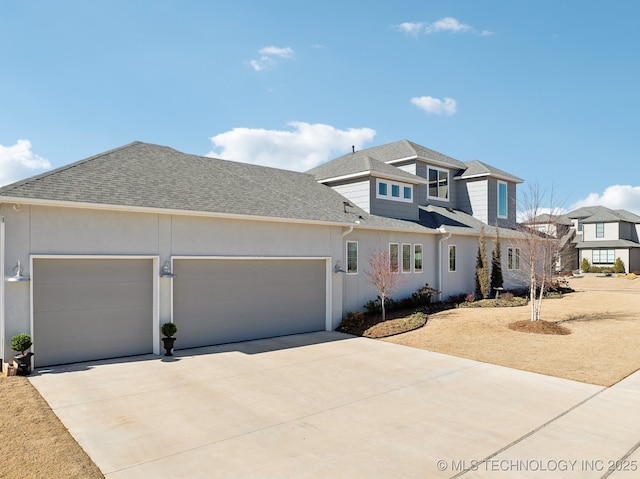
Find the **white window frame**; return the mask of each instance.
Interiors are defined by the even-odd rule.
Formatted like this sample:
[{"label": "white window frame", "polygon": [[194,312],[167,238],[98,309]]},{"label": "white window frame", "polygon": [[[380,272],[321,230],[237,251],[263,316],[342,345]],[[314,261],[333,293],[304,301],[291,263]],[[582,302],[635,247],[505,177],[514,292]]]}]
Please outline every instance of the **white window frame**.
[{"label": "white window frame", "polygon": [[[411,273],[412,269],[412,249],[410,243],[402,243],[401,248],[401,273]],[[405,248],[408,249],[408,258],[405,258]],[[408,268],[405,268],[405,259],[407,262]]]},{"label": "white window frame", "polygon": [[598,238],[604,238],[605,236],[605,223],[603,222],[596,222],[595,225],[595,237]]},{"label": "white window frame", "polygon": [[[430,199],[436,199],[436,200],[449,202],[450,200],[451,187],[450,176],[450,170],[436,167],[428,166],[427,169],[427,198]],[[437,182],[439,183],[440,179],[438,178],[440,177],[439,173],[442,172],[446,173],[447,177],[447,194],[446,198],[438,196],[434,196],[430,195],[431,184],[430,175],[431,170],[438,171],[438,177]]]},{"label": "white window frame", "polygon": [[[392,181],[388,180],[376,179],[376,198],[407,203],[413,203],[413,185],[400,182]],[[385,184],[387,188],[386,190],[386,194],[380,194],[380,184]],[[409,188],[411,193],[409,198],[405,198],[404,195],[405,188]],[[394,187],[398,188],[399,194],[398,196],[393,196],[393,189]]]},{"label": "white window frame", "polygon": [[[414,244],[413,247],[413,269],[414,273],[421,273],[423,270],[424,257],[423,252],[423,245],[421,244]],[[416,251],[419,247],[420,253],[420,265],[418,268],[417,261],[417,256]]]},{"label": "white window frame", "polygon": [[[390,271],[395,272],[397,272],[396,273],[400,271],[400,247],[399,243],[389,243],[389,265]],[[393,258],[394,256],[391,251],[393,245],[394,246],[396,247],[397,253],[395,256],[395,269],[394,267]]]},{"label": "white window frame", "polygon": [[[456,272],[457,270],[457,246],[454,244],[450,244],[448,250],[448,271],[451,272]],[[453,252],[453,266],[452,263],[452,250]]]},{"label": "white window frame", "polygon": [[515,247],[507,247],[507,270],[520,270],[520,249]]},{"label": "white window frame", "polygon": [[[592,265],[611,265],[615,263],[615,249],[607,248],[602,249],[596,249],[592,250]],[[596,253],[597,251],[598,261],[596,261]],[[603,257],[605,257],[606,261],[602,261]],[[609,261],[610,258],[613,261]]]},{"label": "white window frame", "polygon": [[[359,249],[358,241],[346,241],[345,247],[346,273],[349,274],[358,274],[359,264],[359,252],[358,247]],[[355,252],[356,256],[355,261],[355,271],[350,268],[349,255],[349,244],[355,244]]]},{"label": "white window frame", "polygon": [[[504,219],[508,218],[508,184],[503,181],[497,181],[497,214],[498,218]],[[505,195],[504,198],[504,214],[501,214],[501,197],[500,192],[501,186],[504,186]]]}]

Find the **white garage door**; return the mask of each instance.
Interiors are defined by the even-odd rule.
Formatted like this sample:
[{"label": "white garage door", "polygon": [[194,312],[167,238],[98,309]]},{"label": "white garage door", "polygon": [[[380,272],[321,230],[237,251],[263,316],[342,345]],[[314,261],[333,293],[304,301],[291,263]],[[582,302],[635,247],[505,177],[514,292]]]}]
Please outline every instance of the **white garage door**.
[{"label": "white garage door", "polygon": [[34,356],[36,366],[42,366],[151,353],[153,346],[153,263],[151,259],[44,259],[34,259],[33,270]]},{"label": "white garage door", "polygon": [[326,260],[278,260],[253,259],[249,260],[225,259],[181,259],[174,261],[174,296],[173,302],[174,320],[179,329],[175,349],[179,349],[315,331],[324,330],[326,313]]}]

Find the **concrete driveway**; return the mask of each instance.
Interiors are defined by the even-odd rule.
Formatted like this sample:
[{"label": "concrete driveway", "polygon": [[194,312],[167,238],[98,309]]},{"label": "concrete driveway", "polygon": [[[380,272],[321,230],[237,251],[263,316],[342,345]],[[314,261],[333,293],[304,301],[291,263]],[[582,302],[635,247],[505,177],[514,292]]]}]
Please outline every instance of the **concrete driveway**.
[{"label": "concrete driveway", "polygon": [[640,377],[637,373],[610,389],[332,332],[321,332],[177,352],[173,358],[150,356],[78,364],[40,370],[29,378],[75,438],[109,479],[150,478],[244,478],[467,477],[570,477],[574,478],[607,477],[609,467],[621,469],[610,477],[628,478],[640,476]]}]

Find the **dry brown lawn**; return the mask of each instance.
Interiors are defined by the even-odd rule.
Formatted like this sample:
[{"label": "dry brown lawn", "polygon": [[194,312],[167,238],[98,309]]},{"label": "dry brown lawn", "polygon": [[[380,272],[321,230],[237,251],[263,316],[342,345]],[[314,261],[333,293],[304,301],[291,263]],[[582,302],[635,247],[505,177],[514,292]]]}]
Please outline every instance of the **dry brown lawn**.
[{"label": "dry brown lawn", "polygon": [[550,322],[556,322],[570,330],[571,334],[559,335],[524,333],[509,329],[509,323],[529,319],[530,306],[510,308],[463,308],[450,310],[430,315],[426,327],[384,339],[386,341],[529,371],[605,386],[614,384],[640,368],[640,277],[632,280],[624,278],[588,276],[583,277],[568,280],[576,292],[564,295],[561,299],[547,299],[543,301],[541,318]]},{"label": "dry brown lawn", "polygon": [[0,436],[3,440],[2,449],[3,454],[0,460],[0,477],[4,479],[105,479],[97,467],[80,447],[40,395],[25,377],[0,377]]},{"label": "dry brown lawn", "polygon": [[[508,323],[529,318],[529,307],[472,309],[468,308],[445,311],[430,316],[426,325],[420,329],[385,339],[387,341],[545,374],[606,386],[613,384],[640,368],[640,317],[640,279],[586,277],[569,281],[577,292],[566,295],[561,299],[544,300],[542,315],[546,321],[564,321],[561,325],[571,329],[571,335],[557,335],[525,333],[509,330]],[[3,456],[0,462],[0,476],[4,479],[44,478],[87,479],[105,478],[100,471],[72,437],[28,380],[23,377],[0,378],[0,435],[3,439]]]}]

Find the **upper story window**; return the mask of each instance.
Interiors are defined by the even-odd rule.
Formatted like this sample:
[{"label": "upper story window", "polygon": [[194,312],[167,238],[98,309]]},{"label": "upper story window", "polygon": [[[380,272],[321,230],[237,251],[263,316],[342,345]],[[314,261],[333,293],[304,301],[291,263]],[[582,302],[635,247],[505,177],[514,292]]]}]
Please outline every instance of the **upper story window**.
[{"label": "upper story window", "polygon": [[389,200],[413,203],[413,186],[397,182],[386,180],[377,179],[377,193],[376,197]]},{"label": "upper story window", "polygon": [[434,198],[449,201],[449,171],[441,169],[429,167],[428,170],[428,198]]},{"label": "upper story window", "polygon": [[498,181],[497,186],[497,200],[498,209],[497,213],[499,218],[508,218],[508,206],[507,196],[508,198],[507,191],[508,193],[507,183]]},{"label": "upper story window", "polygon": [[604,224],[603,222],[600,222],[596,223],[596,238],[602,238],[605,236],[604,231]]},{"label": "upper story window", "polygon": [[358,241],[346,241],[347,265],[347,274],[358,274]]}]

